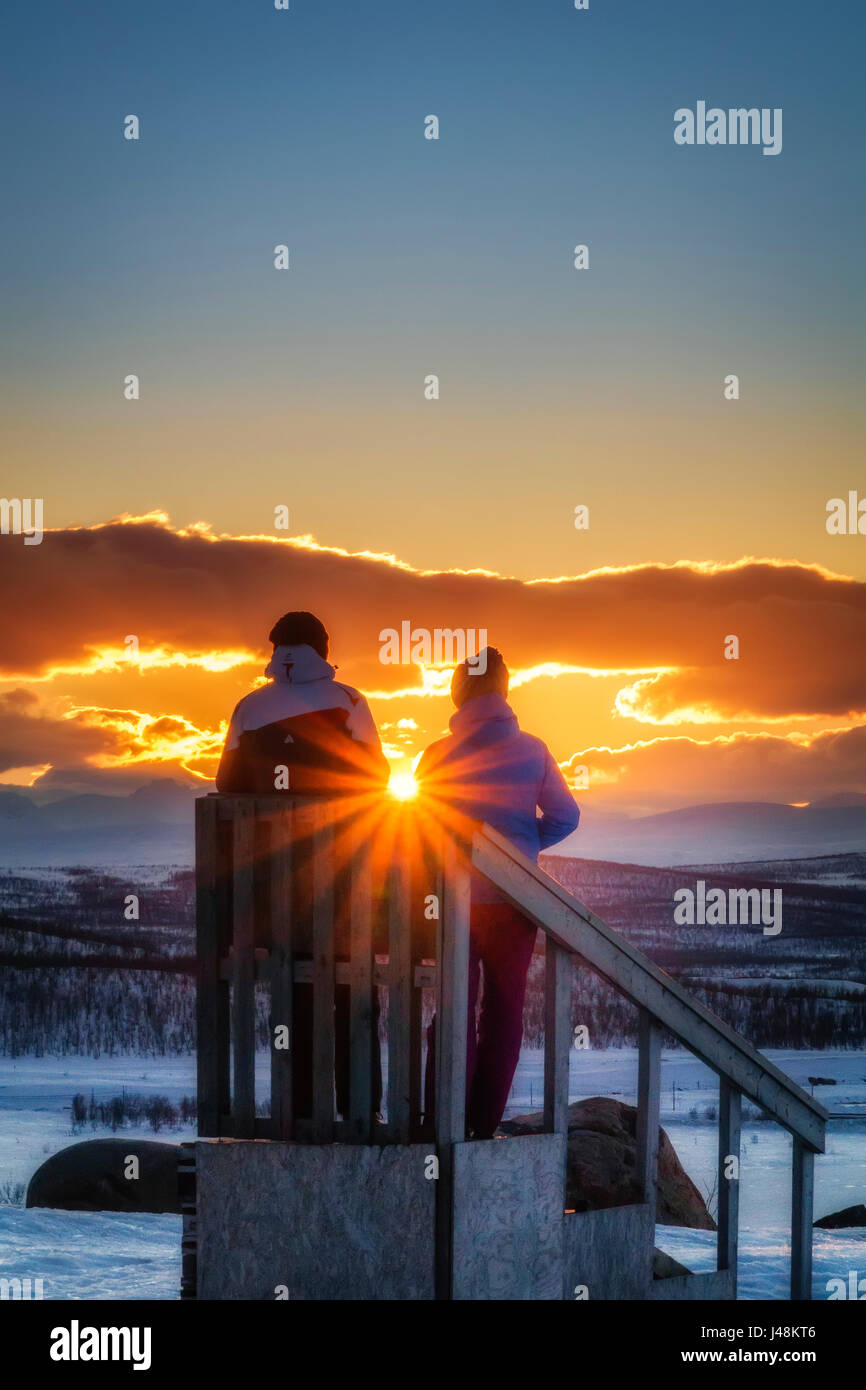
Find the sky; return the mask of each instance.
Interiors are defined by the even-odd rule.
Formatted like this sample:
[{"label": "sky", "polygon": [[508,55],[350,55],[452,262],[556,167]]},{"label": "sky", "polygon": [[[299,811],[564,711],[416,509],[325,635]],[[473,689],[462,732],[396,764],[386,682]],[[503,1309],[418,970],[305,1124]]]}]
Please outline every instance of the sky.
[{"label": "sky", "polygon": [[[262,676],[270,625],[286,608],[311,607],[326,621],[340,677],[366,690],[395,770],[406,770],[451,714],[443,673],[381,663],[379,632],[399,624],[483,628],[511,666],[513,704],[522,724],[545,739],[583,797],[638,813],[710,799],[805,801],[866,790],[863,647],[866,535],[827,534],[827,501],[866,487],[863,465],[863,157],[860,138],[862,17],[854,4],[667,4],[507,0],[436,4],[292,0],[287,12],[262,1],[7,6],[0,104],[6,198],[1,216],[3,496],[44,499],[43,544],[0,535],[0,780],[37,789],[126,788],[157,774],[208,783],[233,703]],[[697,105],[783,109],[783,150],[675,145],[674,111]],[[289,246],[289,270],[274,269],[274,247]],[[123,139],[127,115],[139,116],[140,139]],[[574,269],[575,245],[589,246],[589,269]],[[127,375],[139,376],[140,399],[124,398]],[[288,507],[289,531],[274,529],[275,508]],[[723,655],[730,634],[741,639],[737,661]],[[424,137],[429,114],[439,117],[439,140]],[[575,506],[588,507],[589,528],[575,528]],[[728,375],[739,377],[739,399],[725,399]],[[424,398],[429,375],[439,377],[439,399]]]}]

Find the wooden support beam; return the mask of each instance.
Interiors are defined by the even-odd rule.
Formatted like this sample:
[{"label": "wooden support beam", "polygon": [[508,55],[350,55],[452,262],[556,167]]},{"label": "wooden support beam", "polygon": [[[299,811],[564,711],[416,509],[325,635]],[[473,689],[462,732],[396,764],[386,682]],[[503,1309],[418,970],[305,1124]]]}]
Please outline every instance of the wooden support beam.
[{"label": "wooden support beam", "polygon": [[549,939],[546,943],[545,967],[544,1084],[544,1130],[554,1132],[567,1132],[569,1062],[572,1033],[571,1008],[572,957]]},{"label": "wooden support beam", "polygon": [[217,1137],[220,1133],[220,1115],[228,1106],[228,1082],[227,1065],[229,1041],[222,1002],[226,989],[220,974],[220,936],[218,914],[220,899],[218,887],[217,838],[217,798],[203,797],[196,800],[196,856],[197,1058],[198,1134],[205,1137]]},{"label": "wooden support beam", "polygon": [[[272,947],[269,963],[270,979],[271,1116],[277,1139],[288,1140],[292,1138],[293,971],[292,958],[292,810],[284,810],[277,813],[271,823],[270,868],[270,907]],[[288,1029],[289,1048],[275,1048],[275,1030],[278,1026]]]},{"label": "wooden support beam", "polygon": [[373,1121],[371,1088],[372,1067],[373,987],[371,850],[368,828],[357,820],[348,835],[350,912],[350,1004],[349,1057],[350,1080],[349,1113],[342,1117],[350,1143],[371,1142]]},{"label": "wooden support beam", "polygon": [[435,1137],[439,1168],[436,1193],[435,1277],[437,1298],[448,1300],[453,1296],[453,1260],[454,1146],[465,1141],[465,1112],[470,910],[470,878],[466,861],[453,840],[447,836],[442,851],[442,889],[438,938],[439,980],[436,1039]]},{"label": "wooden support beam", "polygon": [[398,841],[389,871],[388,890],[389,973],[388,990],[388,1135],[394,1143],[407,1144],[410,1138],[411,1096],[410,1064],[412,1053],[413,992],[411,897],[411,867]]},{"label": "wooden support beam", "polygon": [[255,1013],[254,874],[254,806],[251,802],[237,807],[232,823],[232,899],[233,921],[232,1019],[233,1075],[232,1113],[235,1137],[254,1137],[255,1111]]},{"label": "wooden support beam", "polygon": [[317,825],[312,837],[313,911],[312,916],[313,972],[313,1087],[313,1120],[312,1129],[314,1142],[327,1143],[333,1139],[334,1115],[334,859],[333,847],[334,831],[327,807],[319,809]]},{"label": "wooden support beam", "polygon": [[791,1273],[791,1300],[796,1301],[810,1301],[812,1296],[812,1236],[814,1193],[814,1154],[795,1135],[793,1148]]},{"label": "wooden support beam", "polygon": [[642,1009],[639,1016],[639,1053],[636,1140],[636,1179],[644,1201],[651,1207],[654,1222],[657,1205],[658,1162],[660,1105],[661,1030],[648,1012]]},{"label": "wooden support beam", "polygon": [[467,1043],[470,888],[469,871],[454,842],[447,837],[444,850],[443,896],[440,924],[439,974],[440,984],[436,1028],[437,1059],[436,1124],[437,1143],[444,1144],[463,1142],[465,1135],[466,1047]]},{"label": "wooden support beam", "polygon": [[739,1180],[741,1141],[741,1094],[726,1078],[721,1076],[719,1094],[718,1170],[717,1269],[731,1271],[733,1286],[733,1296],[736,1297],[738,1256]]},{"label": "wooden support beam", "polygon": [[[415,989],[436,989],[438,985],[438,967],[434,964],[420,965],[415,963],[412,968],[412,982]],[[273,975],[272,953],[256,947],[255,958],[255,978],[257,982],[270,982]],[[312,959],[294,960],[292,975],[295,984],[312,984],[314,975]],[[373,982],[379,986],[390,987],[392,978],[390,963],[373,963]],[[334,966],[335,983],[349,985],[352,981],[349,961],[337,961]],[[219,962],[219,975],[222,980],[230,982],[233,976],[233,952]]]},{"label": "wooden support beam", "polygon": [[409,886],[409,936],[411,947],[413,989],[410,993],[409,1054],[409,1092],[410,1142],[429,1130],[432,1117],[424,1114],[426,1107],[425,1098],[423,1004],[422,989],[439,990],[438,965],[419,965],[420,960],[435,957],[438,947],[439,923],[425,915],[426,907],[432,893],[441,913],[443,890],[441,857],[437,858],[426,838],[422,839],[415,829],[411,842]]}]

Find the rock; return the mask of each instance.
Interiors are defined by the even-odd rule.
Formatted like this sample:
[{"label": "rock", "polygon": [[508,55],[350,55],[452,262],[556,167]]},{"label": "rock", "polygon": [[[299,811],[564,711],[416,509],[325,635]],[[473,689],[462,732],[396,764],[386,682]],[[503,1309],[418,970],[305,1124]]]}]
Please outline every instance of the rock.
[{"label": "rock", "polygon": [[[637,1108],[607,1097],[593,1097],[568,1106],[568,1147],[566,1193],[566,1207],[580,1212],[636,1203],[641,1197],[635,1180]],[[658,1209],[657,1220],[661,1224],[713,1230],[716,1226],[698,1190],[685,1172],[665,1131],[660,1128]],[[544,1116],[539,1112],[512,1118],[499,1126],[503,1132],[513,1135],[541,1132]]]},{"label": "rock", "polygon": [[[180,1212],[177,1171],[179,1151],[176,1145],[132,1138],[102,1138],[75,1144],[60,1151],[43,1163],[30,1180],[26,1200],[27,1207],[44,1207],[73,1210],[109,1210],[129,1212]],[[124,1173],[130,1155],[135,1155],[139,1161],[139,1178],[126,1178]]]},{"label": "rock", "polygon": [[656,1280],[689,1275],[693,1273],[667,1253],[655,1248],[653,1256],[652,1277]]},{"label": "rock", "polygon": [[866,1227],[866,1205],[860,1203],[841,1210],[835,1213],[824,1216],[813,1223],[815,1227],[826,1229],[835,1229],[859,1227]]}]

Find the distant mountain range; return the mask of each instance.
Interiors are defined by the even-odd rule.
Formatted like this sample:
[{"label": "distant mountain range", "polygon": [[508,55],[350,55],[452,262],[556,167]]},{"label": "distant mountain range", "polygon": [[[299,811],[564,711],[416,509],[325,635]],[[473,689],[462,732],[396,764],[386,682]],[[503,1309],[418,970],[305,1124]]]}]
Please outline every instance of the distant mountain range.
[{"label": "distant mountain range", "polygon": [[127,795],[84,793],[59,798],[40,804],[25,791],[0,789],[0,862],[3,866],[116,865],[155,864],[191,865],[194,858],[194,799],[203,789],[191,788],[169,779],[150,782]]},{"label": "distant mountain range", "polygon": [[[705,804],[633,818],[584,804],[580,829],[555,849],[557,855],[658,866],[755,861],[761,859],[796,859],[866,851],[866,796],[854,794],[818,801],[804,807],[755,802]],[[0,866],[17,866],[191,864],[194,856],[193,803],[208,787],[188,787],[170,779],[150,782],[127,795],[75,794],[44,801],[24,788],[0,789]]]},{"label": "distant mountain range", "polygon": [[855,793],[845,797],[834,797],[799,807],[776,803],[750,802],[709,803],[638,817],[626,817],[584,806],[579,830],[555,848],[555,854],[664,867],[685,864],[746,862],[770,859],[796,859],[866,851],[866,797]]}]

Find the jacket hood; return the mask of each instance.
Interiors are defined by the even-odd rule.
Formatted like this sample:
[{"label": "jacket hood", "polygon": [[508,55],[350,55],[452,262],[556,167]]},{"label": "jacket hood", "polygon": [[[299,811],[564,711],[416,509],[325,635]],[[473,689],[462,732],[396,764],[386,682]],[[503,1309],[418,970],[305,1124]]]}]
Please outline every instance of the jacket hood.
[{"label": "jacket hood", "polygon": [[518,719],[504,698],[493,691],[470,699],[450,717],[449,724],[452,733],[459,739],[471,738],[474,742],[485,743],[500,742],[519,734]]},{"label": "jacket hood", "polygon": [[333,679],[336,668],[323,658],[307,643],[294,646],[276,646],[272,657],[265,669],[264,674],[278,683],[301,684],[324,679]]}]

